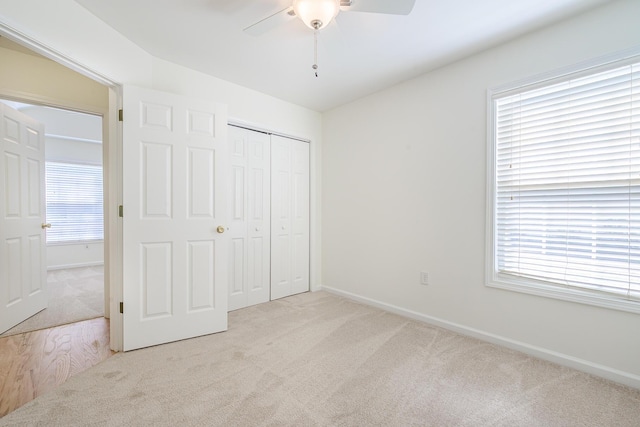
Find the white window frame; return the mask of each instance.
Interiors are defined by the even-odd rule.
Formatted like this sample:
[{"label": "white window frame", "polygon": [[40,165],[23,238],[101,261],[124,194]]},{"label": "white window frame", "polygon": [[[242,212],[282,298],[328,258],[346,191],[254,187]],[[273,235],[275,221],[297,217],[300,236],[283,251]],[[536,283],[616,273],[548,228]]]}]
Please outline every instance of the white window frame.
[{"label": "white window frame", "polygon": [[[58,246],[82,244],[103,243],[104,241],[104,205],[103,207],[102,220],[102,238],[86,239],[64,240],[46,241],[47,246]],[[52,160],[48,161],[45,161],[45,169],[50,164],[69,165],[83,167],[99,168],[103,181],[104,179],[104,169],[102,164],[98,164],[73,161],[63,161]],[[49,222],[53,221],[47,212],[47,221]],[[103,196],[101,195],[100,199],[102,206],[103,204]],[[46,202],[48,208],[49,203],[48,198]],[[45,172],[45,180],[47,175]],[[50,235],[49,231],[46,235]]]},{"label": "white window frame", "polygon": [[635,48],[602,57],[508,84],[487,89],[487,210],[486,217],[485,282],[487,286],[539,296],[574,302],[634,313],[640,313],[640,300],[630,299],[611,293],[606,293],[571,287],[549,282],[500,273],[497,268],[496,247],[497,240],[495,223],[496,205],[496,140],[495,125],[496,121],[495,98],[510,92],[523,91],[554,84],[581,75],[588,75],[640,61],[640,48]]}]

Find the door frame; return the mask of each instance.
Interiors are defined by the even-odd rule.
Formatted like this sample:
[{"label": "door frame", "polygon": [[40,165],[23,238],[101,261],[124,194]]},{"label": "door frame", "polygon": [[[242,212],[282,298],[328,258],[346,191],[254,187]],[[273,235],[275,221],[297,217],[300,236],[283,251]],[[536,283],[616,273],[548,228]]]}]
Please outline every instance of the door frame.
[{"label": "door frame", "polygon": [[110,318],[110,348],[115,351],[122,351],[122,316],[117,302],[122,301],[122,222],[118,220],[118,206],[122,204],[122,128],[116,113],[122,106],[122,84],[114,81],[49,48],[36,40],[25,35],[0,22],[0,35],[9,39],[29,49],[101,84],[108,88],[109,106],[107,110],[66,102],[32,93],[0,91],[0,96],[7,99],[71,110],[102,116],[104,193],[103,207],[104,211],[104,276],[105,298],[105,317]]}]

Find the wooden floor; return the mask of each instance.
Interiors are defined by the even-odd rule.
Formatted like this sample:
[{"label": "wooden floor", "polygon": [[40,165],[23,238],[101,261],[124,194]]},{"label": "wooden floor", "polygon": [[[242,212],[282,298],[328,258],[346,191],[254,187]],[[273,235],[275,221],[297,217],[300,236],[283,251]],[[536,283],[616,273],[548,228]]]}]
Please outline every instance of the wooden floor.
[{"label": "wooden floor", "polygon": [[61,384],[71,377],[99,363],[114,354],[109,348],[109,321],[103,317],[52,328],[0,338],[0,417],[1,417]]}]

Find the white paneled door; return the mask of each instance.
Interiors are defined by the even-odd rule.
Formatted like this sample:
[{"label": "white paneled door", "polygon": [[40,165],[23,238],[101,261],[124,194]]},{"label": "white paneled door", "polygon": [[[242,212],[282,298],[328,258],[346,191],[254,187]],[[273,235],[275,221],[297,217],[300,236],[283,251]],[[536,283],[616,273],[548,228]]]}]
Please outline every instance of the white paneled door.
[{"label": "white paneled door", "polygon": [[124,351],[227,330],[227,284],[228,254],[226,190],[227,183],[226,108],[218,104],[125,85],[123,96],[123,301],[123,347]]},{"label": "white paneled door", "polygon": [[0,103],[0,151],[2,155],[0,162],[0,242],[0,334],[47,307],[45,228],[44,132],[43,126],[31,118]]},{"label": "white paneled door", "polygon": [[271,135],[272,183],[271,199],[272,207],[271,230],[271,300],[309,291],[309,143],[279,136]]},{"label": "white paneled door", "polygon": [[268,134],[232,126],[228,126],[229,160],[230,158],[229,207],[230,217],[228,230],[230,241],[229,266],[229,311],[269,301],[270,297],[270,148],[270,138]]}]

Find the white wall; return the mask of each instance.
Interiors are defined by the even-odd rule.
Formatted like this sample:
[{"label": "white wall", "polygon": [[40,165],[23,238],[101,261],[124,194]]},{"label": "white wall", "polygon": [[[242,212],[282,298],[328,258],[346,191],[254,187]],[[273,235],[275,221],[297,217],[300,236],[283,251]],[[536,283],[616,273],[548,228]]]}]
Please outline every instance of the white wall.
[{"label": "white wall", "polygon": [[104,264],[104,243],[89,242],[82,244],[73,244],[47,245],[47,269],[52,270],[81,267],[100,265]]},{"label": "white wall", "polygon": [[[640,44],[640,1],[625,0],[616,2],[442,68],[323,114],[323,285],[344,294],[361,297],[418,317],[574,366],[640,387],[640,315],[489,288],[484,285],[485,250],[487,89]],[[419,285],[419,271],[428,271],[430,286]]]}]

